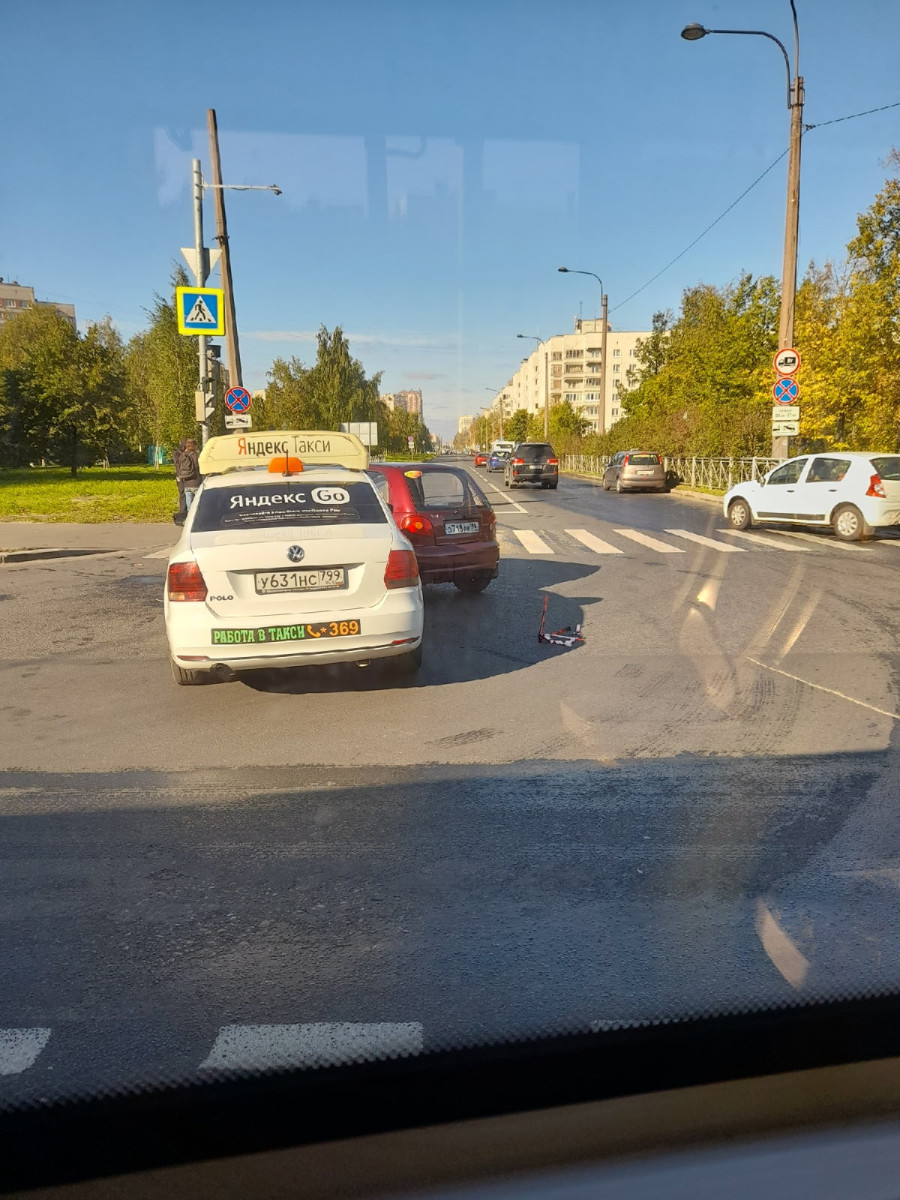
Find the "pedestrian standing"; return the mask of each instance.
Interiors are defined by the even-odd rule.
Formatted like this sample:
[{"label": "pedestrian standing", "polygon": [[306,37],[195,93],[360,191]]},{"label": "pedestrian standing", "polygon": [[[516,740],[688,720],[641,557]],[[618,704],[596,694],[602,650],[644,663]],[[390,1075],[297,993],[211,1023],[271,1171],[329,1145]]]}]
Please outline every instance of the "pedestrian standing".
[{"label": "pedestrian standing", "polygon": [[180,460],[180,474],[183,482],[184,492],[185,510],[189,511],[202,480],[199,467],[199,458],[196,440],[191,438],[185,440],[184,447]]},{"label": "pedestrian standing", "polygon": [[186,516],[187,508],[185,503],[184,484],[181,473],[181,461],[185,446],[185,439],[182,439],[173,452],[172,456],[179,499],[178,511],[173,516],[173,520],[176,525],[182,525]]}]

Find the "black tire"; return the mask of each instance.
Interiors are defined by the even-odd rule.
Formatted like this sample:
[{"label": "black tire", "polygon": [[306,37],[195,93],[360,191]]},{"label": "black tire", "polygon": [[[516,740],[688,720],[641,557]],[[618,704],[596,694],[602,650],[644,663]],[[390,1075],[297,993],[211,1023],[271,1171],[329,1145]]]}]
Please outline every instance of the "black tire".
[{"label": "black tire", "polygon": [[624,492],[624,488],[622,486],[621,479],[617,477],[615,486],[615,490],[617,494],[621,494]]},{"label": "black tire", "polygon": [[730,526],[735,530],[740,531],[748,529],[752,524],[752,515],[750,507],[747,501],[738,496],[729,506],[728,511],[728,518]]},{"label": "black tire", "polygon": [[491,577],[487,575],[480,576],[458,577],[454,579],[454,584],[458,590],[465,594],[477,594],[484,591],[491,582]]},{"label": "black tire", "polygon": [[557,490],[558,486],[558,483],[552,483],[548,485],[551,491],[552,490]]},{"label": "black tire", "polygon": [[602,490],[609,493],[610,488],[606,481],[604,476],[602,483]]},{"label": "black tire", "polygon": [[170,660],[171,669],[173,677],[176,683],[181,686],[194,686],[201,685],[204,681],[205,672],[190,670],[186,670],[182,668],[172,660]]},{"label": "black tire", "polygon": [[545,490],[550,488],[550,483],[542,480],[540,485],[542,490]]},{"label": "black tire", "polygon": [[509,479],[505,474],[504,479],[504,485],[507,489],[508,488],[510,487],[510,483]]},{"label": "black tire", "polygon": [[832,516],[832,525],[835,534],[841,541],[862,541],[871,535],[871,529],[867,524],[859,509],[852,505],[847,504],[839,507]]},{"label": "black tire", "polygon": [[396,657],[394,660],[394,666],[398,674],[405,676],[415,676],[423,664],[423,643],[421,640],[419,645],[412,651]]}]

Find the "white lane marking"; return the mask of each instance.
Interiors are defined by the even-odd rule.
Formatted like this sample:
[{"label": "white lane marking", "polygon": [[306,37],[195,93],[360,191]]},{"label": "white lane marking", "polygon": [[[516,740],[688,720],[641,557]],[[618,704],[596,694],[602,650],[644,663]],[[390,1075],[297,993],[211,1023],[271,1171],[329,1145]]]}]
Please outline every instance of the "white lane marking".
[{"label": "white lane marking", "polygon": [[702,546],[724,552],[746,552],[744,548],[735,546],[683,529],[666,529],[667,533],[684,538]]},{"label": "white lane marking", "polygon": [[806,553],[811,551],[806,547],[773,541],[758,534],[735,530],[728,528],[717,529],[717,532],[744,539],[762,547],[789,552],[797,552]]},{"label": "white lane marking", "polygon": [[524,548],[531,554],[552,554],[555,552],[551,548],[538,534],[531,530],[512,530],[513,534],[521,543]]},{"label": "white lane marking", "polygon": [[879,545],[889,545],[895,548],[900,548],[900,539],[891,539],[885,538],[877,540]]},{"label": "white lane marking", "polygon": [[208,1057],[200,1064],[200,1068],[237,1069],[261,1069],[270,1067],[331,1065],[380,1057],[392,1057],[420,1053],[423,1048],[423,1026],[417,1022],[395,1023],[369,1023],[329,1022],[323,1023],[257,1025],[228,1025],[221,1027]]},{"label": "white lane marking", "polygon": [[33,1065],[38,1056],[47,1044],[51,1036],[51,1028],[32,1027],[30,1028],[0,1028],[0,1075],[14,1075],[22,1072]]},{"label": "white lane marking", "polygon": [[165,549],[146,554],[142,557],[149,559],[167,559],[171,554],[175,544],[174,542],[173,545]]},{"label": "white lane marking", "polygon": [[774,535],[804,540],[814,544],[823,550],[837,548],[855,553],[868,552],[861,546],[840,541],[834,535],[830,538],[791,530],[771,529],[770,532]]},{"label": "white lane marking", "polygon": [[511,495],[497,487],[485,478],[484,483],[493,490],[503,497],[508,503],[511,506],[521,513],[525,513],[528,511],[525,508],[512,499]]},{"label": "white lane marking", "polygon": [[601,554],[623,554],[623,551],[596,537],[588,531],[581,529],[566,529],[566,533],[590,549]]},{"label": "white lane marking", "polygon": [[896,721],[900,721],[900,715],[880,708],[831,688],[812,682],[773,666],[764,663],[750,656],[746,656],[749,661],[761,668],[776,673],[814,689],[819,690],[860,706]]},{"label": "white lane marking", "polygon": [[679,547],[674,547],[667,544],[638,531],[630,529],[616,529],[615,532],[638,543],[661,553],[684,553],[685,551]]},{"label": "white lane marking", "polygon": [[759,900],[757,904],[756,931],[764,950],[774,965],[790,985],[796,989],[802,987],[810,966],[809,962],[786,932],[782,928],[763,901]]}]

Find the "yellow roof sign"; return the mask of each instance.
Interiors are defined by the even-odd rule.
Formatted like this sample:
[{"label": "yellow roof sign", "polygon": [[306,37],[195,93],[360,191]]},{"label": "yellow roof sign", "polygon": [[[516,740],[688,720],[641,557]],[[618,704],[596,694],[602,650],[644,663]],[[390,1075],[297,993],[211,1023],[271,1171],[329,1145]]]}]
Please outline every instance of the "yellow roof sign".
[{"label": "yellow roof sign", "polygon": [[366,470],[369,462],[368,450],[356,435],[333,431],[293,431],[277,430],[225,435],[210,438],[199,455],[200,472],[204,475],[221,473],[230,469],[267,466],[272,458],[282,455],[301,460],[304,465],[335,464],[351,469]]}]

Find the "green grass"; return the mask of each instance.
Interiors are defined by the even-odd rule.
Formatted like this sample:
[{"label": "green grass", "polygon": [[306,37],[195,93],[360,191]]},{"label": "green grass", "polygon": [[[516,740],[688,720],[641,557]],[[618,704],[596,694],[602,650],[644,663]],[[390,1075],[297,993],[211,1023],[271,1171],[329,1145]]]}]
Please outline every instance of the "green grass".
[{"label": "green grass", "polygon": [[0,470],[0,521],[33,521],[95,523],[116,522],[168,522],[179,505],[173,467],[130,466],[109,468],[82,468],[73,479],[67,468],[53,467]]}]

